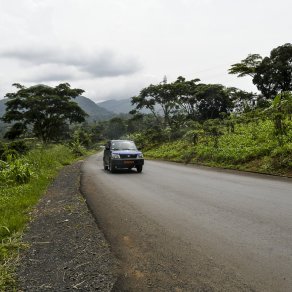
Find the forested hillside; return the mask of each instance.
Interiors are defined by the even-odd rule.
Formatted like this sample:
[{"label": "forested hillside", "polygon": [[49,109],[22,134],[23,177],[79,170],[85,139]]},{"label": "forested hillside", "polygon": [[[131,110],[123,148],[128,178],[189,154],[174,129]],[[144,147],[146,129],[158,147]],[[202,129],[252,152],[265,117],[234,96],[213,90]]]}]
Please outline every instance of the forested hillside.
[{"label": "forested hillside", "polygon": [[[133,110],[135,109],[135,107],[132,103],[131,100],[133,99],[129,98],[128,99],[114,100],[109,100],[102,102],[98,103],[97,105],[111,112],[113,112],[117,114],[127,114]],[[141,112],[145,114],[146,114],[151,112],[147,109],[142,109]]]},{"label": "forested hillside", "polygon": [[131,99],[129,97],[128,99],[116,100],[109,100],[98,103],[99,106],[117,114],[124,113],[128,113],[135,108],[133,106],[131,103]]},{"label": "forested hillside", "polygon": [[99,121],[108,120],[113,117],[115,116],[114,112],[106,109],[100,106],[94,102],[90,99],[86,97],[82,96],[78,96],[75,100],[80,107],[88,114],[88,120],[92,121]]}]

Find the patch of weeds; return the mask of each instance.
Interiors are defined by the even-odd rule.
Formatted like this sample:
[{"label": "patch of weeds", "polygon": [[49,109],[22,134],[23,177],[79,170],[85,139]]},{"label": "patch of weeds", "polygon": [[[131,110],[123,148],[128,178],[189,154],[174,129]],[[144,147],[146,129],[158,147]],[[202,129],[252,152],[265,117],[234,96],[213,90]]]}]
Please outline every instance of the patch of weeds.
[{"label": "patch of weeds", "polygon": [[75,210],[76,212],[77,206],[75,205],[65,205],[64,208],[64,210],[70,213],[73,213]]},{"label": "patch of weeds", "polygon": [[7,237],[0,242],[0,291],[17,291],[17,286],[15,278],[15,270],[17,265],[19,261],[19,251],[24,249],[28,247],[28,245],[21,242],[21,238],[20,233],[15,233],[8,237]]}]

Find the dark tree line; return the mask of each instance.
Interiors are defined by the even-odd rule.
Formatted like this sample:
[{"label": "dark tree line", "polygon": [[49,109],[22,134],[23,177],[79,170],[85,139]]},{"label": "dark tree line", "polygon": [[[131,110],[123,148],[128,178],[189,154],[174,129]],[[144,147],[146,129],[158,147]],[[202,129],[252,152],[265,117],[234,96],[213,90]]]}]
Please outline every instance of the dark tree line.
[{"label": "dark tree line", "polygon": [[139,95],[132,98],[132,104],[137,108],[131,113],[136,114],[140,109],[145,108],[151,111],[156,120],[161,122],[162,115],[164,125],[173,128],[188,120],[199,121],[204,121],[210,119],[216,119],[221,118],[233,111],[236,107],[238,111],[244,111],[252,106],[253,94],[234,88],[227,88],[219,84],[207,84],[199,83],[199,79],[190,80],[188,81],[183,77],[179,76],[175,82],[169,83],[164,83],[156,85],[150,85],[149,87],[142,89]]}]

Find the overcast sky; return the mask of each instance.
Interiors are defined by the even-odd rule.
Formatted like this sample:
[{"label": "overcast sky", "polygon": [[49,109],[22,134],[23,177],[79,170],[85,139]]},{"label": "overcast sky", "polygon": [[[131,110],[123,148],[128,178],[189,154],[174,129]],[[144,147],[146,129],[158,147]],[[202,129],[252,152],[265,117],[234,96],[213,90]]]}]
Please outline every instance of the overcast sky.
[{"label": "overcast sky", "polygon": [[128,98],[139,93],[142,88],[162,81],[165,74],[169,82],[174,81],[180,75],[188,79],[200,78],[203,83],[220,83],[226,86],[233,86],[249,91],[257,91],[249,78],[239,78],[227,72],[231,65],[243,59],[250,53],[258,53],[266,57],[274,47],[292,42],[292,0],[286,0],[102,0],[0,0],[0,99],[8,92],[14,91],[10,84],[19,83],[28,86],[41,83],[54,86],[62,82],[69,82],[70,86],[85,89],[84,95],[97,102],[104,100]]}]

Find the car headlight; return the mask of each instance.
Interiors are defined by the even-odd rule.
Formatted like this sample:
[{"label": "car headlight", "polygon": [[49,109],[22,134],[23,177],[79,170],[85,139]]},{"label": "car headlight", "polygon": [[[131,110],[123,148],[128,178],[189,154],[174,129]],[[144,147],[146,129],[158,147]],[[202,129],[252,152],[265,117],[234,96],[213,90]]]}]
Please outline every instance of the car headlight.
[{"label": "car headlight", "polygon": [[143,158],[143,154],[141,153],[137,155],[137,158]]},{"label": "car headlight", "polygon": [[120,155],[118,154],[112,154],[112,159],[119,159],[120,157]]}]

